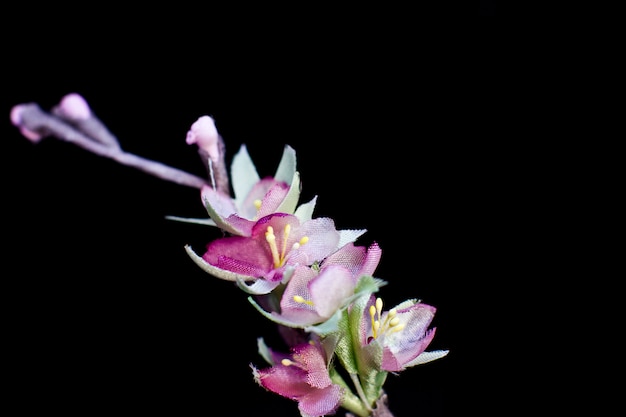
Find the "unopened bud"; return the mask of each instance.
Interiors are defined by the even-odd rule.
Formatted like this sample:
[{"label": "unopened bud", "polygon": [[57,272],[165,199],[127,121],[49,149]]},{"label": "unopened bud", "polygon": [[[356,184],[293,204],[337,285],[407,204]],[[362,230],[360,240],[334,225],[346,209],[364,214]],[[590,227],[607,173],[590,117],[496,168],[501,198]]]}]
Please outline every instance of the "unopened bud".
[{"label": "unopened bud", "polygon": [[42,135],[34,131],[28,129],[23,126],[22,113],[28,107],[21,104],[13,106],[10,113],[10,119],[13,125],[19,128],[21,134],[32,142],[35,143],[39,142],[43,137]]},{"label": "unopened bud", "polygon": [[219,142],[218,133],[213,119],[209,116],[201,116],[197,121],[192,124],[190,129],[187,133],[186,139],[186,143],[190,145],[193,144],[197,144],[200,149],[204,150],[213,161],[218,161],[220,155],[219,150]]},{"label": "unopened bud", "polygon": [[76,93],[70,93],[63,97],[59,104],[58,109],[62,114],[65,117],[72,120],[88,120],[91,116],[91,112],[89,107],[85,99],[80,95]]}]

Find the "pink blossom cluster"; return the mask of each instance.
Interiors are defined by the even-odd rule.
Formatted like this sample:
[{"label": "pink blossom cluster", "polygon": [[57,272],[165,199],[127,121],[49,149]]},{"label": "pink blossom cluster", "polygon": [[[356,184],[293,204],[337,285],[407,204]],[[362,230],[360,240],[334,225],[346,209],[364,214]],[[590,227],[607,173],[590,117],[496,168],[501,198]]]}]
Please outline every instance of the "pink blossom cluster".
[{"label": "pink blossom cluster", "polygon": [[[224,231],[224,236],[209,242],[203,252],[197,254],[190,246],[186,247],[188,254],[203,270],[218,278],[235,282],[261,314],[300,337],[286,337],[290,352],[279,353],[266,346],[263,339],[259,339],[259,352],[267,363],[266,367],[251,366],[255,380],[265,389],[296,401],[302,416],[313,417],[334,414],[341,406],[358,416],[369,416],[381,395],[386,376],[446,356],[448,350],[426,351],[435,334],[436,328],[430,328],[436,308],[412,298],[387,310],[376,293],[386,282],[373,276],[381,258],[381,249],[376,242],[368,246],[359,246],[354,243],[367,230],[338,230],[332,218],[313,216],[317,197],[300,204],[300,180],[294,148],[286,146],[274,176],[260,177],[244,144],[233,158],[230,173],[233,193],[206,185],[201,190],[201,196],[210,218],[209,223]],[[191,128],[187,135],[187,143],[195,143],[210,155],[216,149],[219,136],[212,118],[203,115]]]},{"label": "pink blossom cluster", "polygon": [[313,217],[317,196],[306,202],[300,202],[301,185],[294,148],[286,145],[275,173],[271,176],[260,176],[244,144],[234,156],[229,170],[225,167],[224,144],[212,117],[203,115],[192,124],[186,136],[186,144],[195,145],[208,170],[209,180],[123,151],[117,140],[96,117],[82,96],[73,93],[65,96],[49,114],[32,102],[13,106],[9,119],[29,141],[37,143],[46,137],[55,137],[75,144],[89,151],[173,182],[199,189],[201,200],[208,214],[207,219],[169,218],[212,226],[222,231],[222,237],[211,241],[198,253],[188,245],[185,249],[192,260],[210,275],[231,282],[248,295],[248,300],[260,314],[277,324],[287,347],[283,353],[268,347],[262,338],[257,339],[259,355],[267,362],[262,366],[250,365],[255,381],[265,389],[297,402],[302,417],[317,417],[335,414],[342,407],[354,416],[366,417],[392,414],[379,413],[382,398],[387,398],[383,387],[389,373],[400,373],[411,367],[445,357],[449,350],[426,351],[437,330],[431,325],[437,308],[412,298],[387,309],[378,293],[387,282],[374,276],[383,252],[376,242],[362,247],[355,243],[367,230],[339,229],[330,217]]}]

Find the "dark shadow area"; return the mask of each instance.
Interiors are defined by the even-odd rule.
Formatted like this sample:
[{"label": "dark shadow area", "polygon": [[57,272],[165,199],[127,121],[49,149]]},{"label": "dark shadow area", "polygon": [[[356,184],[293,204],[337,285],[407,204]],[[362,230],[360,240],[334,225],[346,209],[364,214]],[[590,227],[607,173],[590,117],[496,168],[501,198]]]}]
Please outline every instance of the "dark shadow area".
[{"label": "dark shadow area", "polygon": [[482,16],[495,16],[496,14],[496,0],[480,0],[480,4],[479,13]]}]

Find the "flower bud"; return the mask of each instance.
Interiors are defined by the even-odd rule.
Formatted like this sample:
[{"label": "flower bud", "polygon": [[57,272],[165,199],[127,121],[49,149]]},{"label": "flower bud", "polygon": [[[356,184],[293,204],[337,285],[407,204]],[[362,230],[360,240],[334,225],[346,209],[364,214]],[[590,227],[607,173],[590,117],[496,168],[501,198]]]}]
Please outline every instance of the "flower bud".
[{"label": "flower bud", "polygon": [[202,116],[192,124],[190,129],[187,133],[186,139],[186,143],[190,145],[193,144],[197,144],[199,148],[205,151],[213,161],[218,161],[220,155],[219,152],[219,142],[217,130],[213,119],[209,116]]},{"label": "flower bud", "polygon": [[26,106],[21,104],[13,106],[10,113],[10,119],[13,125],[19,128],[21,134],[32,142],[35,143],[39,142],[43,137],[42,135],[34,131],[32,131],[22,126],[22,114],[26,107]]},{"label": "flower bud", "polygon": [[73,120],[85,120],[91,118],[91,112],[89,107],[86,101],[83,97],[75,93],[71,93],[64,96],[59,104],[58,109],[64,117]]}]

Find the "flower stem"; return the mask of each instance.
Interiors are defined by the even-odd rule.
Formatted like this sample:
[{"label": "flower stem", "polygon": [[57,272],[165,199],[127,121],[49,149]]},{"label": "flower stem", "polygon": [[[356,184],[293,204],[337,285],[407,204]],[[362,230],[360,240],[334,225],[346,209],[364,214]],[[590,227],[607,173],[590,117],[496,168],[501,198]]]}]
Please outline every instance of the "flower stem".
[{"label": "flower stem", "polygon": [[368,417],[371,411],[362,400],[354,394],[351,389],[345,381],[337,371],[333,369],[330,373],[331,380],[336,384],[342,386],[345,390],[345,394],[342,400],[341,406],[351,412],[355,415],[349,414],[349,415],[361,417]]},{"label": "flower stem", "polygon": [[372,408],[370,407],[369,402],[364,392],[357,374],[351,373],[350,372],[350,376],[359,396],[361,400],[366,406],[369,412],[371,412]]},{"label": "flower stem", "polygon": [[105,140],[105,135],[101,133],[95,138],[80,130],[81,126],[90,126],[86,124],[72,124],[62,118],[43,111],[37,104],[31,103],[19,105],[19,127],[38,134],[42,137],[51,136],[74,144],[97,155],[112,159],[119,163],[139,169],[153,176],[185,186],[201,189],[208,181],[202,178],[178,169],[121,150],[116,141],[110,137]]}]

